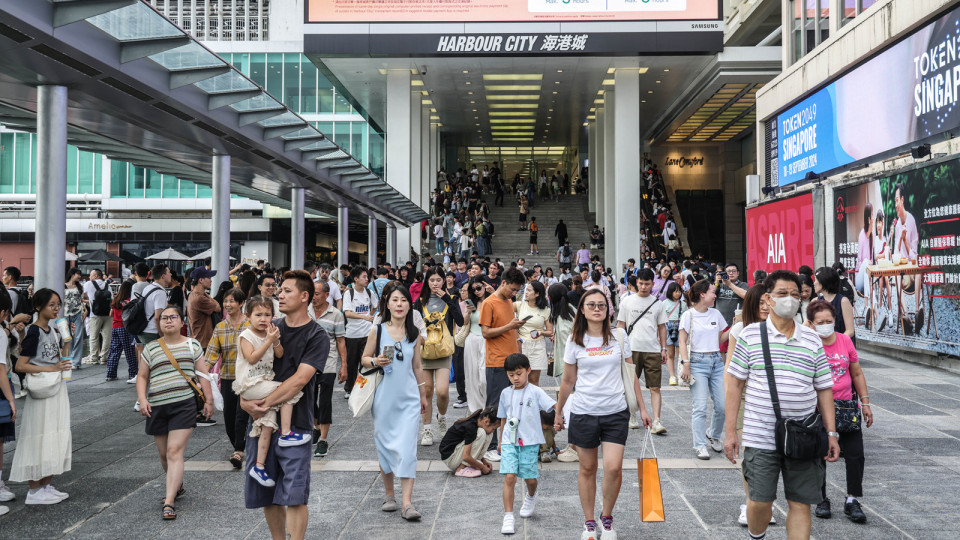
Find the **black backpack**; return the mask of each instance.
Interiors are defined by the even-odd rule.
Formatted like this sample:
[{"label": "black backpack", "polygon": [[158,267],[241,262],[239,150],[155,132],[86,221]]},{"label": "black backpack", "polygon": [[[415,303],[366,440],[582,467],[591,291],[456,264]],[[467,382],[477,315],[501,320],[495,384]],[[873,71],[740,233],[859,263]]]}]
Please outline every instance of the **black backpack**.
[{"label": "black backpack", "polygon": [[106,316],[110,315],[110,311],[112,298],[108,285],[104,285],[102,289],[98,286],[96,281],[91,281],[92,284],[96,291],[92,300],[92,311],[94,316]]},{"label": "black backpack", "polygon": [[124,327],[130,335],[135,335],[143,333],[149,322],[153,317],[155,313],[146,314],[146,299],[155,292],[164,290],[158,286],[145,295],[137,297],[128,302],[122,309],[122,319]]},{"label": "black backpack", "polygon": [[570,246],[565,244],[563,248],[563,257],[568,259],[571,255],[571,251]]},{"label": "black backpack", "polygon": [[11,296],[16,294],[18,299],[16,310],[11,315],[25,314],[32,315],[34,312],[32,305],[32,301],[27,290],[18,287],[13,289],[7,289],[7,291]]}]

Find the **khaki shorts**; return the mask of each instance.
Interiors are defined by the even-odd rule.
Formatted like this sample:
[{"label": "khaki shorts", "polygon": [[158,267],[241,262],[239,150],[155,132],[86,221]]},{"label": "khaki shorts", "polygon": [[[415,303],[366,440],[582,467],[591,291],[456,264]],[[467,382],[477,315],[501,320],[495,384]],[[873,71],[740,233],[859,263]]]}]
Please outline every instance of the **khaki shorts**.
[{"label": "khaki shorts", "polygon": [[748,447],[744,449],[742,468],[743,476],[747,483],[750,500],[758,502],[773,502],[776,498],[778,481],[782,473],[786,500],[805,504],[818,504],[823,500],[821,488],[825,479],[825,463],[824,459],[800,460],[790,459],[779,455],[776,451]]},{"label": "khaki shorts", "polygon": [[654,353],[646,352],[633,352],[632,357],[638,379],[642,378],[640,373],[644,373],[646,388],[661,388],[661,362],[662,358],[659,352]]}]

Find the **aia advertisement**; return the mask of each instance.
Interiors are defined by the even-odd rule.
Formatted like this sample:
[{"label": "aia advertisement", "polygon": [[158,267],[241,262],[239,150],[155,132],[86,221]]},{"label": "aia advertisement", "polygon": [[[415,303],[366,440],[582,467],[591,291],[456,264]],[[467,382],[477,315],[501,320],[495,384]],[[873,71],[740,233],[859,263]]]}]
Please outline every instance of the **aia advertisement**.
[{"label": "aia advertisement", "polygon": [[814,266],[813,197],[811,193],[769,203],[746,210],[747,262],[751,284],[753,271],[760,269],[769,272],[780,269],[787,269],[795,272],[802,265]]},{"label": "aia advertisement", "polygon": [[931,350],[950,355],[960,355],[960,209],[960,194],[955,179],[960,177],[960,160],[950,160],[834,191],[832,217],[835,221],[834,250],[836,260],[843,263],[856,290],[854,306],[857,336],[878,342]]}]

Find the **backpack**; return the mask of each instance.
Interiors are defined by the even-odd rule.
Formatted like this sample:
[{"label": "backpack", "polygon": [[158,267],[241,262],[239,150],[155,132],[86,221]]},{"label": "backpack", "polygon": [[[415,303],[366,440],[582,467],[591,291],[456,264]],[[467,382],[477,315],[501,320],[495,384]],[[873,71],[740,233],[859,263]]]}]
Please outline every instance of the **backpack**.
[{"label": "backpack", "polygon": [[102,289],[98,286],[96,281],[91,281],[92,284],[96,291],[92,300],[92,313],[96,316],[109,316],[110,312],[112,297],[107,284]]},{"label": "backpack", "polygon": [[439,359],[451,356],[454,352],[455,343],[450,331],[445,323],[445,318],[450,306],[445,306],[442,311],[430,313],[427,308],[423,305],[422,310],[424,317],[424,323],[427,329],[427,336],[422,349],[422,358],[429,360]]},{"label": "backpack", "polygon": [[566,258],[570,258],[571,256],[571,250],[569,245],[564,245],[563,248],[563,257]]},{"label": "backpack", "polygon": [[10,315],[14,316],[20,314],[27,314],[32,316],[33,312],[32,305],[32,301],[27,290],[17,287],[19,288],[7,289],[7,292],[12,295],[16,294],[18,298],[17,305],[15,312]]},{"label": "backpack", "polygon": [[123,326],[129,334],[134,335],[143,333],[147,326],[150,320],[154,317],[154,313],[146,314],[146,299],[155,292],[164,290],[159,286],[143,296],[136,297],[123,306],[122,311],[122,318]]}]

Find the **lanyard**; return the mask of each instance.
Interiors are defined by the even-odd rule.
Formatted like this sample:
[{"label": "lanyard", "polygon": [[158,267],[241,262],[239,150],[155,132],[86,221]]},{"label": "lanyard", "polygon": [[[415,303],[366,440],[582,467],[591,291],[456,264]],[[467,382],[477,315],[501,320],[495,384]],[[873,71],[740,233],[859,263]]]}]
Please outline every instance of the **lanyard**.
[{"label": "lanyard", "polygon": [[[525,393],[529,385],[529,384],[523,388],[520,398],[520,408],[517,412],[516,416],[518,420],[518,430],[519,428],[519,422],[521,418],[522,414],[523,402],[525,395]],[[515,400],[517,392],[515,388],[511,400],[511,411],[515,411]]]}]

